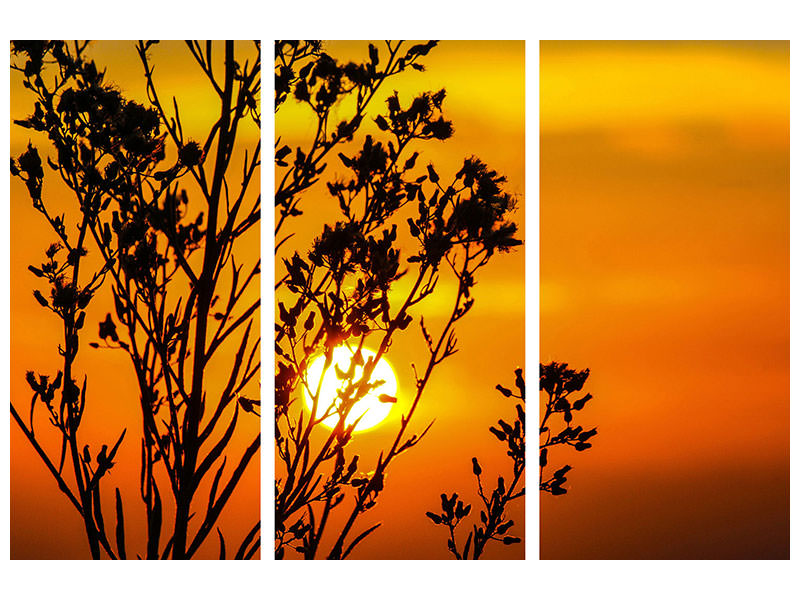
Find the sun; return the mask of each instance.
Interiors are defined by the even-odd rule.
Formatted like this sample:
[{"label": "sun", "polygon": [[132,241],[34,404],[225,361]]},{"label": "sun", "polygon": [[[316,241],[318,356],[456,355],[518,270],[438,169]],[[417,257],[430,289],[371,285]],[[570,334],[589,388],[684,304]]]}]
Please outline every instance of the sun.
[{"label": "sun", "polygon": [[[382,395],[394,398],[397,392],[397,379],[389,363],[382,357],[374,368],[370,382],[381,382],[353,406],[346,421],[347,426],[359,419],[353,431],[362,431],[378,425],[389,415],[394,403],[379,400]],[[320,391],[317,415],[322,416],[337,400],[339,390],[345,386],[345,382],[338,377],[334,364],[342,372],[346,372],[350,367],[354,351],[345,346],[340,346],[334,349],[332,362],[320,384],[324,368],[325,358],[323,354],[317,357],[307,369],[307,387],[304,394],[306,406],[310,411],[314,404],[309,390],[316,391],[318,387]],[[334,413],[321,422],[326,426],[333,429],[336,425],[339,417]],[[366,348],[361,348],[361,355],[364,362],[376,356],[376,352]],[[363,371],[363,365],[356,365],[352,381],[355,382],[359,380]]]}]

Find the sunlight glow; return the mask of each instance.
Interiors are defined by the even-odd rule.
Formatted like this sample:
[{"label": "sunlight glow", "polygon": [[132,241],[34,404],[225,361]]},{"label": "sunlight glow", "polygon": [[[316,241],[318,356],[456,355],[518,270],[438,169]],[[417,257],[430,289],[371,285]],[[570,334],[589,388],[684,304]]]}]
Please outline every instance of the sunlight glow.
[{"label": "sunlight glow", "polygon": [[[343,373],[350,369],[353,351],[345,346],[341,346],[333,350],[333,361],[323,376],[325,358],[322,354],[314,360],[307,371],[308,386],[305,391],[305,403],[310,412],[313,408],[313,398],[309,390],[315,392],[319,387],[319,403],[316,413],[319,418],[335,404],[339,394],[346,386],[346,381],[338,377],[335,366]],[[361,417],[356,426],[354,431],[362,431],[378,425],[388,416],[394,404],[393,402],[384,402],[379,399],[381,395],[395,397],[397,390],[397,380],[392,368],[385,359],[381,358],[375,367],[370,382],[383,382],[371,390],[353,406],[346,420],[348,426]],[[334,428],[340,416],[333,411],[322,423],[329,428]],[[376,352],[362,347],[361,354],[364,362],[376,356]],[[358,382],[363,372],[363,365],[356,365],[351,382]]]}]

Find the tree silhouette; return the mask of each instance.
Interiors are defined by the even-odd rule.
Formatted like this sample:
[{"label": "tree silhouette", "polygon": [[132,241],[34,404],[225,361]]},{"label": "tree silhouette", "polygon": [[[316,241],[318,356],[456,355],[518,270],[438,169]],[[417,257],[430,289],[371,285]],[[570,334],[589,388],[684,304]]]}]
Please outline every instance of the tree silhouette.
[{"label": "tree silhouette", "polygon": [[479,523],[473,525],[462,546],[456,539],[456,530],[471,513],[472,505],[466,504],[456,494],[441,493],[441,513],[430,512],[425,513],[434,524],[447,527],[449,532],[447,543],[448,550],[457,560],[480,559],[489,541],[502,542],[505,546],[521,543],[521,538],[509,534],[515,522],[506,518],[505,509],[511,502],[526,495],[523,480],[525,464],[525,383],[522,369],[515,369],[515,385],[517,393],[499,384],[495,388],[505,397],[521,400],[515,405],[516,415],[512,425],[501,419],[496,427],[489,427],[489,431],[507,447],[506,454],[511,458],[513,465],[511,476],[508,481],[502,476],[498,476],[495,488],[488,495],[484,489],[483,470],[477,457],[472,457],[472,470],[476,480],[479,497],[483,506],[480,511]]},{"label": "tree silhouette", "polygon": [[[307,109],[316,131],[305,146],[293,148],[276,139],[276,251],[281,267],[276,274],[276,406],[275,557],[281,559],[289,549],[306,558],[343,559],[381,524],[371,524],[357,531],[356,524],[379,499],[389,467],[399,455],[417,445],[430,428],[430,424],[413,434],[411,422],[435,367],[456,352],[455,324],[467,314],[474,302],[475,274],[497,254],[519,245],[515,225],[507,220],[516,203],[503,189],[505,179],[475,157],[466,158],[461,168],[450,178],[441,177],[433,164],[423,162],[424,144],[444,142],[453,134],[453,125],[443,114],[446,90],[422,93],[411,99],[402,99],[397,92],[382,95],[386,107],[374,120],[378,133],[353,142],[385,82],[406,69],[423,70],[422,60],[436,45],[436,41],[412,45],[387,41],[381,48],[370,43],[365,62],[340,63],[317,41],[277,41],[275,48],[275,99],[277,112],[291,99]],[[427,354],[416,367],[414,395],[395,433],[377,457],[361,458],[349,448],[360,416],[352,411],[355,404],[380,383],[372,381],[373,371],[396,337],[404,334],[415,320],[427,346]],[[338,173],[325,182],[328,194],[340,211],[334,223],[325,223],[309,250],[286,251],[286,244],[294,234],[285,230],[303,211],[304,192],[321,185],[323,170],[338,168]],[[418,303],[432,294],[442,294],[438,281],[449,276],[458,281],[451,312],[440,330],[428,328]],[[311,385],[306,368],[319,356],[324,356],[324,372],[333,366],[340,381],[337,399],[329,408],[324,404],[319,386]],[[334,364],[333,351],[344,344],[353,353],[348,365]],[[403,298],[390,303],[389,292],[402,279],[409,283]],[[301,394],[310,399],[311,409],[306,412],[297,400]],[[333,110],[350,113],[334,125]],[[340,515],[341,525],[330,526],[334,512]],[[384,395],[380,400],[393,403],[398,399]],[[329,430],[322,424],[330,419],[335,423]],[[374,356],[364,350],[375,347]]]},{"label": "tree silhouette", "polygon": [[[29,419],[24,419],[12,400],[11,415],[83,521],[92,558],[127,559],[126,527],[131,527],[119,487],[115,492],[115,523],[110,525],[102,507],[103,484],[123,440],[130,440],[132,424],[97,451],[97,444],[85,440],[80,428],[85,411],[96,405],[86,377],[76,372],[76,356],[85,346],[86,309],[102,289],[110,288],[116,313],[100,321],[93,349],[126,353],[137,381],[141,417],[141,498],[146,516],[146,547],[137,557],[191,559],[216,527],[222,559],[226,557],[224,537],[216,523],[260,446],[257,434],[240,457],[227,449],[244,412],[257,418],[260,401],[244,395],[257,384],[259,369],[258,301],[247,301],[249,290],[257,285],[261,262],[242,255],[242,238],[250,230],[257,234],[260,218],[258,183],[260,144],[244,151],[243,165],[231,159],[241,146],[236,133],[248,119],[260,126],[259,102],[260,86],[259,44],[255,42],[255,60],[245,60],[232,43],[186,42],[186,49],[219,99],[206,139],[195,141],[184,136],[179,103],[174,97],[167,108],[158,94],[151,54],[157,41],[138,42],[135,47],[143,71],[148,105],[127,100],[86,53],[88,42],[30,41],[12,43],[12,67],[34,99],[33,114],[14,123],[47,136],[52,154],[44,162],[72,192],[73,207],[65,213],[47,198],[43,160],[33,145],[11,162],[11,173],[24,181],[34,207],[51,226],[55,240],[45,251],[43,263],[28,267],[43,288],[34,291],[35,300],[59,320],[64,339],[58,350],[63,365],[55,376],[28,371],[26,378],[33,391]],[[43,407],[62,443],[58,454],[46,450],[35,427],[37,407]],[[253,558],[261,543],[258,522],[239,543],[235,558]],[[206,375],[211,364],[225,365],[230,375],[221,388]],[[208,490],[208,498],[197,498],[201,484]],[[101,266],[92,271],[84,257]]]},{"label": "tree silhouette", "polygon": [[[546,469],[550,462],[551,448],[559,446],[570,446],[581,453],[593,445],[588,441],[597,434],[597,427],[585,431],[581,425],[574,425],[574,413],[583,409],[592,396],[588,393],[575,400],[572,395],[581,391],[590,373],[589,369],[578,371],[569,368],[566,363],[552,362],[546,365],[540,364],[540,390],[547,393],[540,426],[540,491],[556,495],[562,495],[568,492],[563,486],[566,481],[566,474],[573,468],[569,465],[565,465],[546,475]],[[554,433],[552,417],[559,414],[563,420],[564,427],[559,433]]]}]

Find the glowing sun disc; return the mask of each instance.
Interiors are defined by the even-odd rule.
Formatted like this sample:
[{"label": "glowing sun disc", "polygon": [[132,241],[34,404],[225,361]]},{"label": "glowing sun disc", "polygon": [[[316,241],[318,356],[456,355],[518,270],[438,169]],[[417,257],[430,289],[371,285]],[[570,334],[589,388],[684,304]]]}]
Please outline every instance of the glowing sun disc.
[{"label": "glowing sun disc", "polygon": [[[375,366],[370,382],[376,382],[382,380],[382,384],[374,388],[360,400],[354,404],[346,420],[346,425],[350,425],[360,417],[354,431],[362,431],[378,424],[388,416],[394,403],[382,402],[378,399],[381,394],[395,396],[397,392],[397,381],[391,365],[382,357]],[[339,390],[345,387],[346,383],[337,376],[334,365],[338,366],[340,371],[345,372],[350,368],[353,352],[343,345],[334,349],[332,363],[325,374],[320,387],[320,379],[324,370],[325,358],[323,354],[317,357],[307,369],[308,386],[305,391],[305,403],[310,412],[313,408],[313,399],[309,390],[316,391],[319,387],[319,400],[316,415],[321,418],[337,399]],[[334,412],[321,422],[326,426],[334,429],[340,416]],[[362,347],[361,354],[364,361],[377,355],[374,351]],[[357,365],[352,381],[357,382],[363,372],[363,366]]]}]

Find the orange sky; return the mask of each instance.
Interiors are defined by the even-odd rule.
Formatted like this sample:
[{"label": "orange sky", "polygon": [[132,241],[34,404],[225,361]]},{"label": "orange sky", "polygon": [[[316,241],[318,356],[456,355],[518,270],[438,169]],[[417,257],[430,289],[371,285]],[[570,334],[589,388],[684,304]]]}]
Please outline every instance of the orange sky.
[{"label": "orange sky", "polygon": [[579,423],[599,427],[594,447],[585,453],[560,455],[573,466],[567,496],[541,498],[541,556],[545,558],[788,558],[789,538],[789,42],[542,42],[540,53],[540,109],[541,361],[554,360],[593,370],[586,387],[596,397],[581,414]]},{"label": "orange sky", "polygon": [[[76,364],[78,373],[88,375],[87,409],[81,428],[84,443],[98,445],[114,441],[124,426],[129,428],[104,492],[107,519],[113,521],[113,486],[120,486],[125,504],[129,556],[143,551],[144,538],[136,518],[144,516],[138,487],[140,458],[138,389],[129,359],[119,351],[97,351],[85,345],[97,338],[97,323],[114,309],[108,289],[88,307],[85,334]],[[24,377],[26,369],[54,374],[60,364],[55,348],[61,331],[56,317],[40,307],[32,295],[33,286],[40,282],[26,268],[43,262],[43,250],[55,237],[42,216],[32,208],[24,183],[11,178],[11,365],[10,372],[11,398],[23,415],[32,395]],[[79,516],[58,491],[54,481],[13,421],[11,425],[11,558],[52,558],[89,557],[88,548]],[[151,49],[159,95],[168,102],[175,95],[180,106],[182,124],[186,137],[204,140],[219,110],[218,99],[183,42],[163,42]],[[126,97],[146,104],[143,71],[133,42],[93,42],[89,52],[100,68],[107,67],[106,80],[114,83]],[[259,466],[257,458],[252,461],[235,493],[223,512],[219,522],[232,553],[259,517]],[[19,73],[11,73],[11,154],[18,157],[30,139],[43,157],[50,153],[46,137],[14,125],[12,120],[26,117],[32,111],[33,99],[22,87]],[[259,138],[259,129],[248,120],[240,125],[231,170],[235,175],[229,184],[236,185],[245,146],[251,150]],[[250,442],[260,426],[257,416],[240,414],[237,432],[231,442],[229,464]],[[45,169],[44,200],[54,206],[70,206],[74,199],[52,171]],[[227,380],[234,349],[227,348],[207,367],[211,382]],[[242,239],[237,262],[255,260],[259,252],[259,231],[256,227]],[[216,559],[218,552],[216,538],[201,549],[197,556]],[[252,61],[255,56],[252,43],[237,42],[236,52]],[[260,397],[257,380],[244,393],[250,397]],[[259,292],[257,284],[241,302],[250,304]],[[45,433],[47,424],[43,418],[36,431]],[[192,188],[187,177],[183,181],[192,199]],[[258,175],[251,195],[258,194]],[[50,445],[51,451],[58,455],[58,445]],[[86,260],[94,260],[91,251]]]},{"label": "orange sky", "polygon": [[[513,386],[514,368],[524,365],[524,250],[499,255],[477,276],[476,305],[456,327],[460,351],[437,367],[410,428],[419,433],[434,417],[436,422],[423,442],[392,464],[379,504],[361,519],[362,528],[379,521],[384,524],[355,549],[351,558],[448,558],[445,528],[434,526],[424,512],[440,508],[439,493],[454,491],[474,504],[477,500],[470,458],[478,455],[487,473],[511,470],[502,446],[487,430],[499,418],[513,418],[514,406],[493,389],[497,383]],[[446,88],[445,116],[454,122],[455,135],[445,142],[431,141],[418,144],[422,150],[419,168],[432,161],[443,179],[453,176],[468,156],[476,155],[510,180],[506,190],[518,196],[520,207],[513,216],[524,240],[524,132],[524,44],[520,42],[443,42],[425,58],[426,72],[409,71],[387,82],[368,112],[373,116],[386,109],[383,100],[396,89],[403,103],[422,91]],[[414,385],[410,362],[419,364],[427,351],[416,323],[396,338],[387,356],[397,374],[399,383],[398,405],[384,424],[357,435],[353,451],[374,462],[377,452],[394,438],[401,410],[408,405]],[[303,199],[305,214],[292,224],[298,232],[279,256],[309,248],[309,243],[321,232],[323,223],[336,218],[337,207],[323,186],[318,186]],[[292,147],[303,144],[313,131],[308,114],[289,99],[276,117],[276,135]],[[451,308],[455,284],[442,276],[441,290],[421,306],[427,324],[441,323]],[[339,61],[367,59],[367,42],[327,42],[326,50]],[[487,557],[512,558],[523,556],[522,546],[501,547],[487,550]],[[356,138],[360,144],[365,134],[380,134],[373,122],[367,119]],[[511,513],[520,534],[524,532],[524,518],[521,504]],[[342,172],[342,166],[334,156],[325,175],[329,177]],[[276,273],[283,273],[280,259],[276,264]],[[401,280],[397,289],[409,285]]]}]

